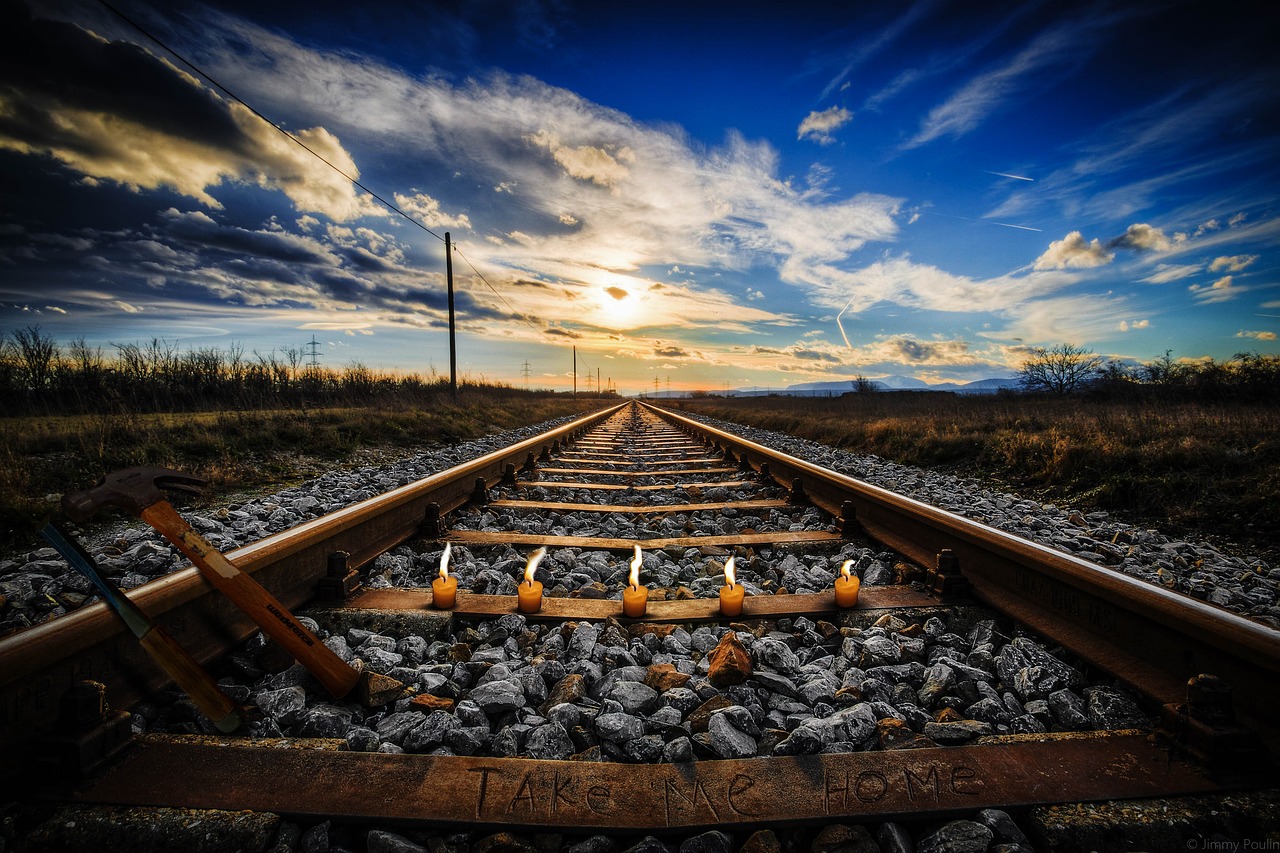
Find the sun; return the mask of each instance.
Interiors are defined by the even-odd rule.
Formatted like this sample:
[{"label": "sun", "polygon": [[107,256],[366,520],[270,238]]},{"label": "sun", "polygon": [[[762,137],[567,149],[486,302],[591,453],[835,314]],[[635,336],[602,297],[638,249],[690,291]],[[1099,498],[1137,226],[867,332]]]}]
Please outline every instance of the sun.
[{"label": "sun", "polygon": [[604,325],[613,328],[622,328],[632,325],[639,306],[637,298],[624,288],[615,285],[601,288],[599,292],[599,306]]}]

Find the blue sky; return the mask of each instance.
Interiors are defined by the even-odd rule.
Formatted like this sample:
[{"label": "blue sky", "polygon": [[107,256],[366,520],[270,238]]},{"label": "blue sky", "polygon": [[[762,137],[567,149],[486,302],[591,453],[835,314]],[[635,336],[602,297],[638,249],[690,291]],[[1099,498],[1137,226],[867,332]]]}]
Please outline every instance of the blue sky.
[{"label": "blue sky", "polygon": [[1228,358],[1238,352],[1280,353],[1280,75],[1278,15],[1269,3],[847,3],[582,3],[554,0],[429,3],[119,3],[117,8],[327,160],[417,220],[413,225],[218,90],[96,1],[6,4],[0,48],[0,332],[35,324],[64,342],[79,336],[100,347],[160,338],[178,345],[280,353],[318,339],[326,366],[448,371],[443,232],[456,241],[460,374],[523,385],[526,361],[533,386],[568,388],[575,344],[582,373],[611,378],[620,391],[761,386],[903,374],[938,383],[1010,375],[1033,347],[1069,342],[1121,360]]}]

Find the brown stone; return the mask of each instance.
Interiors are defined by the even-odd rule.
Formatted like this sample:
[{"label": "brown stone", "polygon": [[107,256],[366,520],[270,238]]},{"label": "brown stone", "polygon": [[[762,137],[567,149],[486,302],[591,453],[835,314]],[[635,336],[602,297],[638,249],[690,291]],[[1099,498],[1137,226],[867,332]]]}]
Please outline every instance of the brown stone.
[{"label": "brown stone", "polygon": [[477,840],[472,846],[473,853],[537,853],[537,849],[527,841],[507,832],[500,832]]},{"label": "brown stone", "polygon": [[631,636],[638,637],[651,633],[662,639],[672,634],[679,626],[672,624],[637,623],[629,626],[629,632]]},{"label": "brown stone", "polygon": [[940,723],[948,723],[961,721],[965,718],[955,709],[949,707],[945,707],[938,710],[934,715],[934,721]]},{"label": "brown stone", "polygon": [[435,710],[452,711],[456,703],[456,700],[436,696],[428,694],[422,694],[412,698],[409,703],[413,709],[429,712]]},{"label": "brown stone", "polygon": [[727,697],[716,695],[708,699],[690,713],[686,721],[690,724],[692,733],[707,732],[711,714],[720,709],[730,707],[733,703]]},{"label": "brown stone", "polygon": [[464,643],[456,643],[448,650],[448,660],[455,663],[460,662],[466,662],[470,661],[472,650],[471,645]]},{"label": "brown stone", "polygon": [[734,632],[727,632],[716,646],[709,654],[709,663],[708,678],[712,684],[718,687],[723,687],[744,683],[753,672],[750,655]]},{"label": "brown stone", "polygon": [[780,853],[781,849],[780,843],[776,835],[772,830],[764,829],[751,834],[741,848],[740,853]]},{"label": "brown stone", "polygon": [[828,639],[840,632],[839,627],[830,622],[823,620],[818,620],[815,627],[824,639]]},{"label": "brown stone", "polygon": [[934,747],[938,745],[929,738],[915,732],[903,721],[892,718],[886,718],[877,721],[877,730],[880,747],[885,750],[896,750]]},{"label": "brown stone", "polygon": [[842,824],[833,824],[823,827],[815,837],[810,848],[810,853],[879,853],[880,848],[865,827],[861,825],[850,826]]},{"label": "brown stone", "polygon": [[646,685],[660,693],[673,688],[683,686],[692,678],[689,674],[678,672],[673,664],[655,664],[648,667],[644,681]]},{"label": "brown stone", "polygon": [[677,588],[674,596],[675,600],[692,600],[696,598],[696,596],[691,590],[684,586],[681,586]]},{"label": "brown stone", "polygon": [[588,762],[601,762],[603,759],[601,748],[597,745],[593,745],[582,751],[571,756],[569,760],[573,761]]},{"label": "brown stone", "polygon": [[922,635],[924,631],[923,625],[920,623],[914,623],[898,632],[900,635],[912,638],[918,637]]},{"label": "brown stone", "polygon": [[540,713],[545,714],[547,710],[559,704],[576,702],[586,696],[586,687],[583,676],[575,673],[567,674],[555,684],[550,691],[547,699],[539,708]]}]

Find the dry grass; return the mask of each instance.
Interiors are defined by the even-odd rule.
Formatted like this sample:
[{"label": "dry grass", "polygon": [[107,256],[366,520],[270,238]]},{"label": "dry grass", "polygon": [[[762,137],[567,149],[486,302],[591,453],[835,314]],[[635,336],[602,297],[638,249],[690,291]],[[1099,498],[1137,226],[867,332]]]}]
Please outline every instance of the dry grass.
[{"label": "dry grass", "polygon": [[0,418],[0,550],[37,546],[36,532],[55,512],[59,495],[91,485],[104,473],[133,465],[162,465],[196,475],[209,481],[202,502],[212,503],[229,494],[282,487],[316,475],[332,465],[357,464],[372,454],[383,458],[402,457],[435,445],[454,443],[558,417],[594,410],[608,401],[514,392],[464,390],[455,405],[445,394],[432,406],[378,406],[323,409]]},{"label": "dry grass", "polygon": [[1272,562],[1280,558],[1280,409],[1272,405],[1124,402],[1082,399],[1047,399],[1016,396],[964,397],[946,394],[884,393],[831,398],[694,399],[680,404],[686,409],[920,467],[939,467],[954,473],[987,479],[1004,488],[1083,509],[1104,509],[1134,523],[1160,528],[1175,535],[1210,539],[1238,553],[1262,556]]}]

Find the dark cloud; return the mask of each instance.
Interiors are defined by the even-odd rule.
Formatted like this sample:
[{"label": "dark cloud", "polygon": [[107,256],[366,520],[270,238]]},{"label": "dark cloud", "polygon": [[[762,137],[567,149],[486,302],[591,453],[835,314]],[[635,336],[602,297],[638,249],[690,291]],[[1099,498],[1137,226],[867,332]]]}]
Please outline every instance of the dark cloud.
[{"label": "dark cloud", "polygon": [[756,345],[751,347],[750,352],[753,354],[774,354],[778,355],[782,354],[782,350]]},{"label": "dark cloud", "polygon": [[627,291],[619,287],[613,286],[606,288],[606,292],[616,300],[623,300],[629,295]]},{"label": "dark cloud", "polygon": [[583,337],[581,334],[568,330],[556,327],[552,327],[544,330],[546,334],[554,336],[559,336],[571,339],[579,339]]},{"label": "dark cloud", "polygon": [[693,354],[681,347],[673,345],[655,345],[653,352],[655,356],[666,358],[690,358]]},{"label": "dark cloud", "polygon": [[814,350],[797,349],[792,351],[792,355],[798,359],[812,361],[819,361],[831,363],[839,363],[840,359],[832,354],[820,351]]},{"label": "dark cloud", "polygon": [[0,133],[39,149],[69,144],[84,146],[84,136],[68,137],[53,112],[64,109],[117,116],[183,138],[216,147],[241,151],[248,147],[247,139],[232,117],[226,103],[136,44],[105,41],[73,24],[34,18],[25,3],[0,3],[0,89],[12,112],[10,118],[0,120]]},{"label": "dark cloud", "polygon": [[196,245],[190,248],[200,247],[225,251],[241,256],[248,255],[291,263],[326,265],[337,265],[338,259],[313,240],[282,231],[262,231],[222,225],[203,213],[182,213],[172,208],[162,214],[164,231],[169,235]]}]

